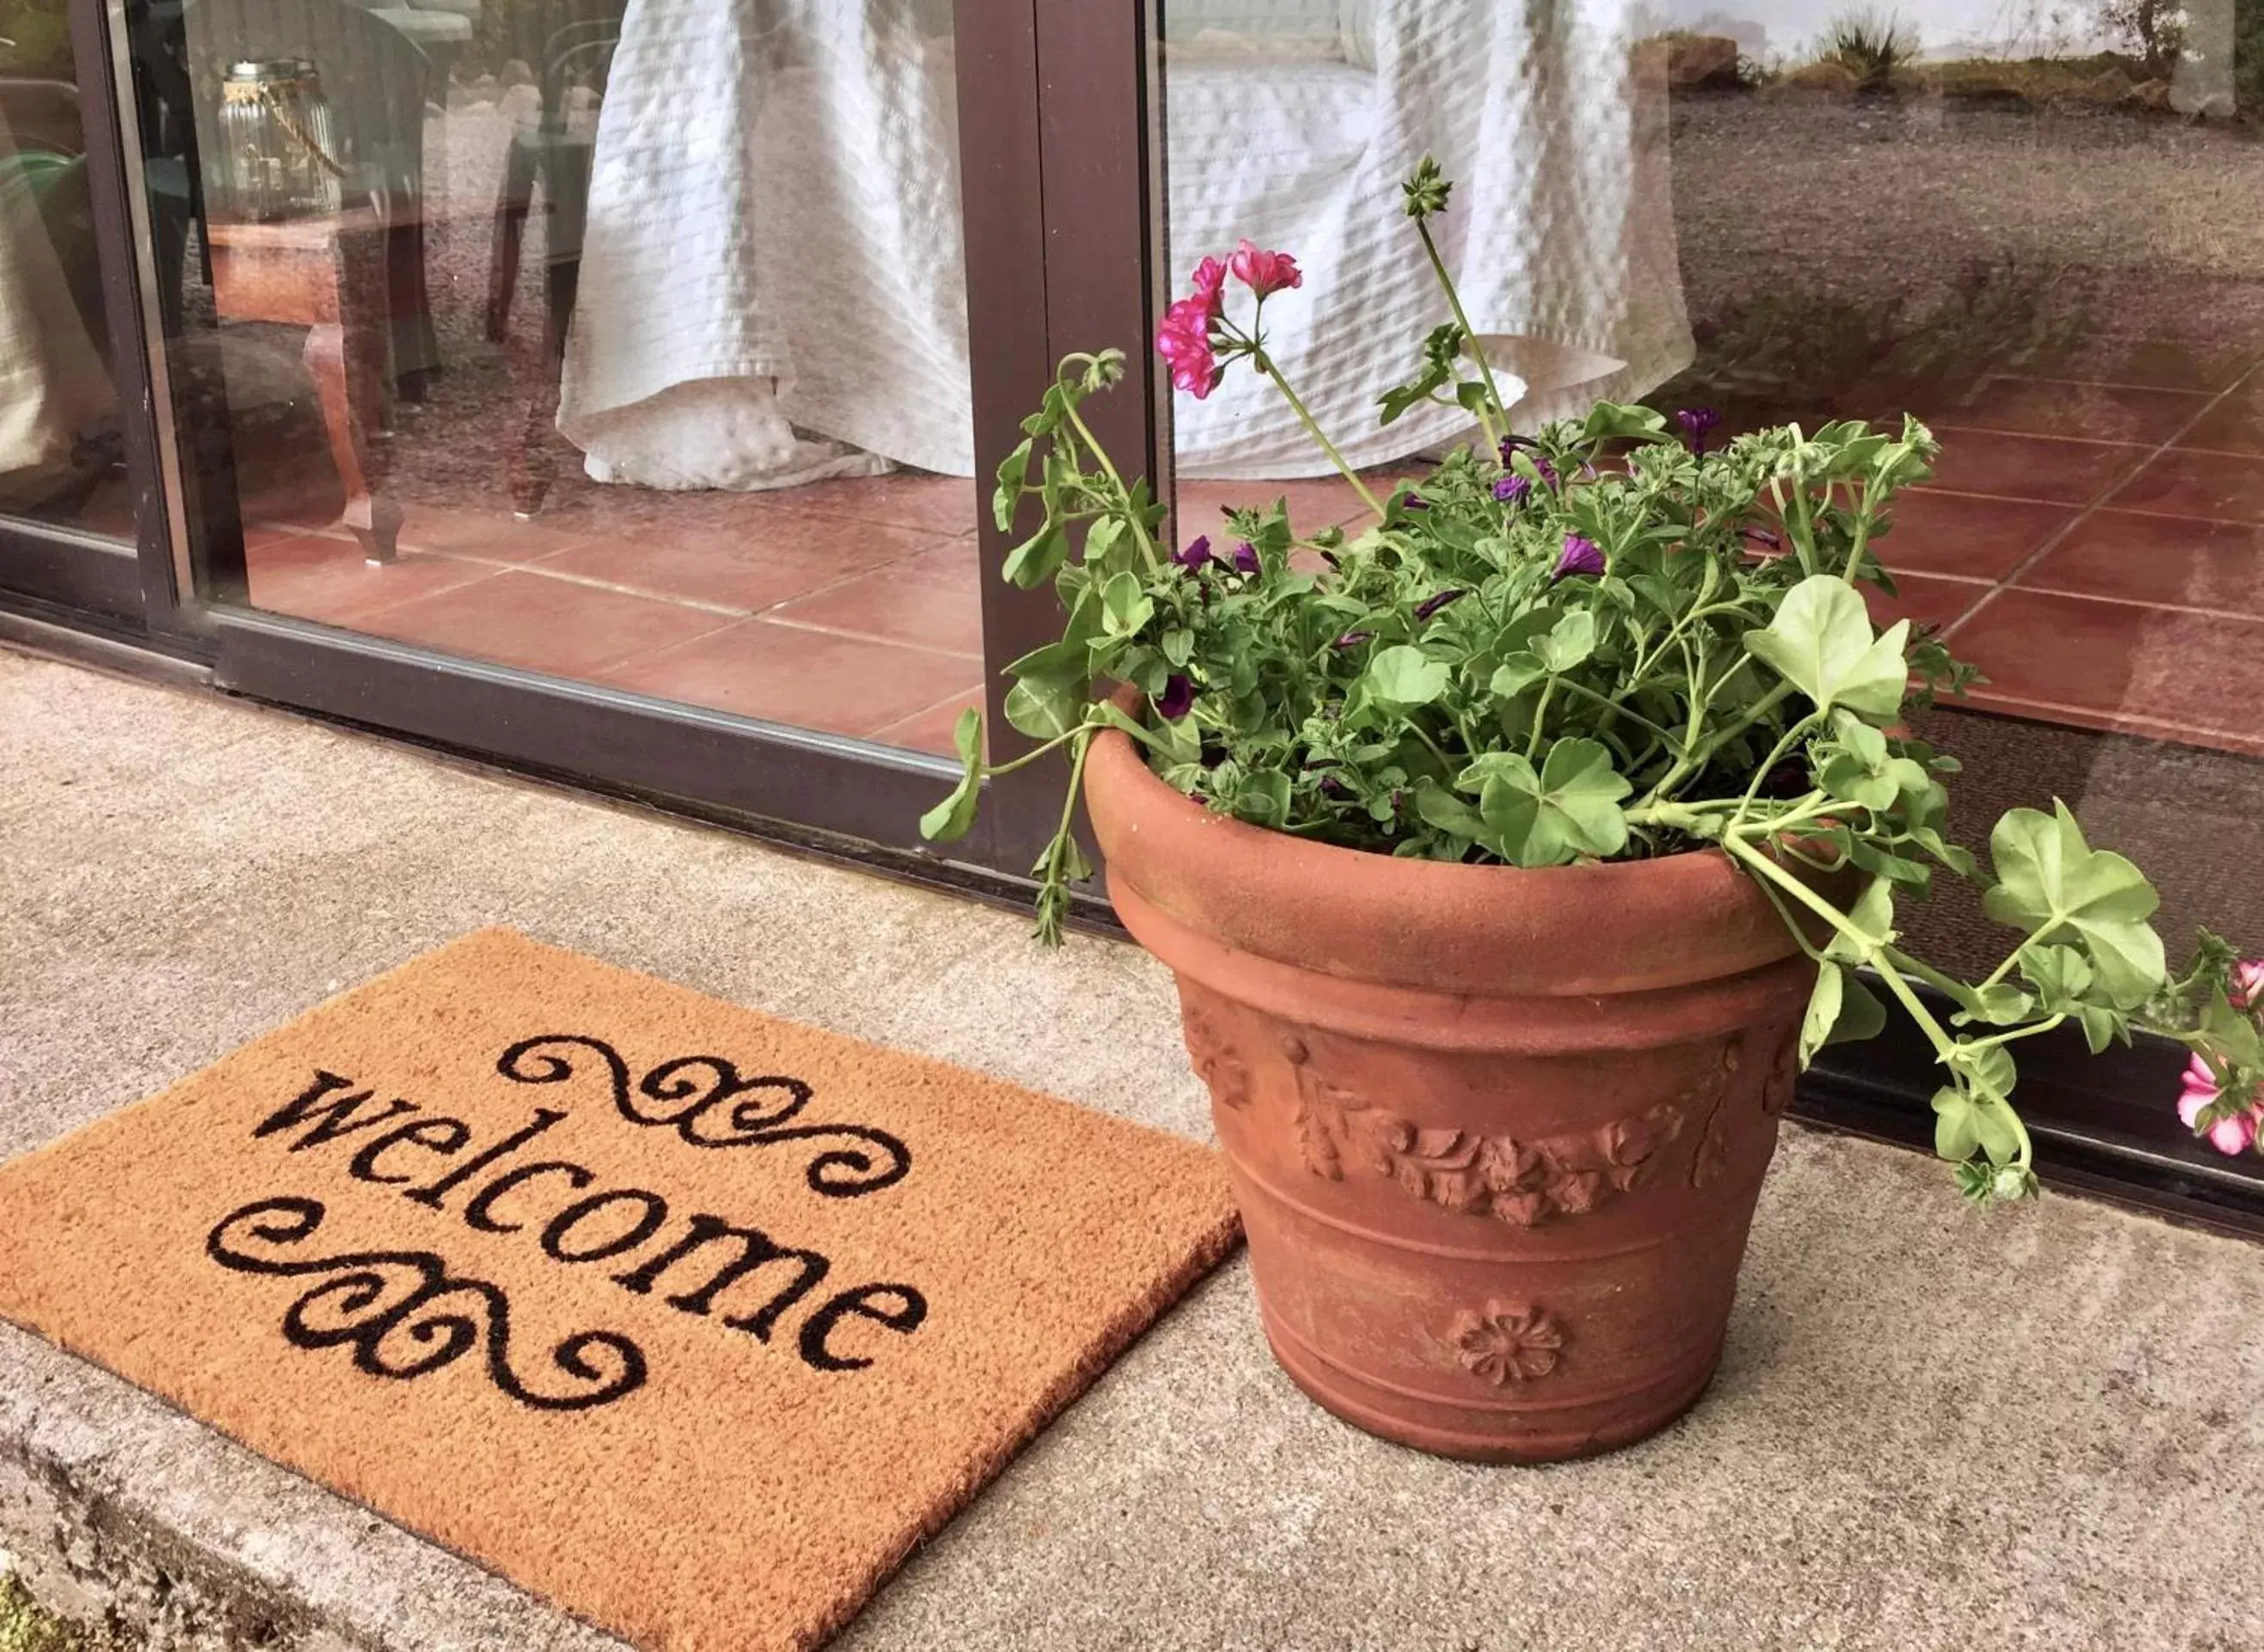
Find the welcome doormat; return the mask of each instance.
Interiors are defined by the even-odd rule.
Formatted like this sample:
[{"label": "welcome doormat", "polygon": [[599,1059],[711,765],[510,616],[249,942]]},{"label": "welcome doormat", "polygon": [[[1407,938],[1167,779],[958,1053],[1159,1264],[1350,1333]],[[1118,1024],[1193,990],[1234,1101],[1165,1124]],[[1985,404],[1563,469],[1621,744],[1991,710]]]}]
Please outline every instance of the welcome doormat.
[{"label": "welcome doormat", "polygon": [[501,930],[471,934],[324,1004],[172,1088],[0,1169],[0,1314],[154,1390],[236,1439],[646,1648],[724,1651],[810,1647],[841,1625],[917,1540],[943,1523],[1157,1313],[1225,1254],[1237,1231],[1223,1170],[1208,1149],[950,1066],[753,1013]]}]

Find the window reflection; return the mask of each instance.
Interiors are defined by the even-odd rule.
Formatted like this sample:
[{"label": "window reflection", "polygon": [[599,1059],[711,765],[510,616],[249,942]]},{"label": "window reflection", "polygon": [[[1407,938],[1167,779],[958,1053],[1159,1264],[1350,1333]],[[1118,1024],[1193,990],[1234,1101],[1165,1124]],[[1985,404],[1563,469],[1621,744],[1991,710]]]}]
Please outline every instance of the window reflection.
[{"label": "window reflection", "polygon": [[0,512],[131,536],[132,520],[124,489],[117,410],[105,359],[107,350],[78,97],[63,0],[20,0],[0,24]]},{"label": "window reflection", "polygon": [[[1165,0],[1169,246],[1174,279],[1243,233],[1299,256],[1307,287],[1268,304],[1281,352],[1338,442],[1388,476],[1470,435],[1446,409],[1383,429],[1369,398],[1411,372],[1423,330],[1443,319],[1392,186],[1428,150],[1458,181],[1442,252],[1521,397],[1513,417],[1527,428],[1600,395],[1719,414],[1718,439],[1765,423],[1919,415],[1943,443],[1934,482],[1905,496],[1879,550],[1900,585],[1877,612],[1935,627],[1989,678],[1935,735],[1969,759],[1961,820],[2064,795],[2105,838],[2161,870],[2167,934],[2212,911],[2236,933],[2264,933],[2264,895],[2224,873],[2257,852],[2264,708],[2264,220],[2253,209],[2264,180],[2264,10],[2224,0],[2089,0],[2068,6],[1977,8],[1952,0],[1670,0],[1645,8],[1599,0],[1536,8],[1448,0]],[[1254,375],[1233,375],[1208,402],[1174,398],[1180,531],[1215,531],[1220,508],[1285,496],[1302,525],[1362,525],[1358,499],[1299,446]],[[1926,918],[1936,949],[1995,962],[1980,915],[1948,898]]]},{"label": "window reflection", "polygon": [[832,732],[940,751],[982,679],[966,306],[959,244],[956,92],[949,1],[425,0],[366,7],[343,0],[135,0],[152,196],[184,436],[241,500],[248,593],[254,605],[464,656]]}]

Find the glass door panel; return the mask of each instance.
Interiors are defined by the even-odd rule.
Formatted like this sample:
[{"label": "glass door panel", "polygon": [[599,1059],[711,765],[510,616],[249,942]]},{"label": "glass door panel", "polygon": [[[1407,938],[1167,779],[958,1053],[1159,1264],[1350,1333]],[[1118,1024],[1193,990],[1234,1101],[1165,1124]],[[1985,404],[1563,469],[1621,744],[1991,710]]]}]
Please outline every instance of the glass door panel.
[{"label": "glass door panel", "polygon": [[17,0],[0,20],[0,517],[78,530],[130,544],[134,530],[97,250],[84,126],[65,0]]},{"label": "glass door panel", "polygon": [[195,524],[206,598],[623,693],[916,751],[948,753],[952,725],[983,680],[952,11],[948,0],[715,4],[707,0],[202,0],[146,8],[129,6],[177,428],[208,501]]},{"label": "glass door panel", "polygon": [[[1439,242],[1522,432],[1605,397],[1691,413],[1714,444],[1764,424],[1919,416],[1942,443],[1933,478],[1901,496],[1878,550],[1898,589],[1875,596],[1876,615],[1934,627],[1985,679],[1923,731],[1966,763],[1953,788],[1955,835],[1980,847],[2002,808],[2067,800],[2091,833],[2153,873],[2173,964],[2189,952],[2197,919],[2264,951],[2264,894],[2252,874],[2264,830],[2264,235],[2250,211],[2264,78],[2229,5],[1987,19],[1948,0],[1861,12],[1824,0],[1773,0],[1741,20],[1707,4],[1512,6],[1403,0],[1161,0],[1167,286],[1179,294],[1201,256],[1227,254],[1242,235],[1298,257],[1304,284],[1267,303],[1268,347],[1372,490],[1476,435],[1456,408],[1421,406],[1386,426],[1374,398],[1415,373],[1425,332],[1449,318],[1397,187],[1426,153],[1455,184]],[[1301,532],[1373,520],[1272,386],[1238,367],[1209,395],[1173,397],[1179,533],[1222,533],[1222,508],[1285,496]],[[1956,888],[1904,914],[1912,943],[1950,966],[1987,972],[2013,940]],[[2130,1099],[2176,1137],[2170,1092]]]}]

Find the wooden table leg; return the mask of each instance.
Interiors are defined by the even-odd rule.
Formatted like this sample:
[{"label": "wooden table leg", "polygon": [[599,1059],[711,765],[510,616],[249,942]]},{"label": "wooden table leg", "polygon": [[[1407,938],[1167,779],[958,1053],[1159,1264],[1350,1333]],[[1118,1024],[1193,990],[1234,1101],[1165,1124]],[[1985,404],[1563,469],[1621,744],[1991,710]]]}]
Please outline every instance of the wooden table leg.
[{"label": "wooden table leg", "polygon": [[343,519],[359,542],[369,562],[382,563],[395,561],[402,511],[383,488],[391,457],[387,435],[387,383],[390,322],[383,231],[358,228],[337,236],[336,321],[312,327],[303,356],[317,388],[335,460],[346,497]]},{"label": "wooden table leg", "polygon": [[395,561],[402,512],[396,502],[379,492],[370,451],[382,441],[364,437],[374,429],[374,395],[356,386],[367,376],[353,368],[346,345],[346,330],[338,322],[323,322],[310,328],[302,357],[316,388],[336,467],[346,497],[342,518],[360,543],[367,561],[377,564]]}]

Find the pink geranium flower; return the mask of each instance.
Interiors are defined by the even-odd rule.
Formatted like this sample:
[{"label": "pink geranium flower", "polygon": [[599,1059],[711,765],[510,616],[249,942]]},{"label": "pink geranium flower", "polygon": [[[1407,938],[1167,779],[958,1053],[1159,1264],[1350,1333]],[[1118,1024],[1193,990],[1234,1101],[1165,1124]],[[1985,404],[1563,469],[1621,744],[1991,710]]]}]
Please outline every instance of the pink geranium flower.
[{"label": "pink geranium flower", "polygon": [[2247,1150],[2256,1139],[2260,1122],[2264,1122],[2264,1104],[2253,1105],[2245,1112],[2219,1119],[2203,1129],[2199,1122],[2202,1111],[2218,1100],[2222,1089],[2215,1074],[2202,1056],[2193,1055],[2183,1076],[2178,1111],[2181,1120],[2223,1154],[2235,1156]]},{"label": "pink geranium flower", "polygon": [[1201,306],[1208,318],[1217,319],[1223,311],[1223,289],[1228,275],[1227,265],[1215,257],[1205,256],[1196,266],[1193,279],[1194,298]]},{"label": "pink geranium flower", "polygon": [[1233,276],[1248,286],[1260,300],[1281,290],[1301,286],[1303,276],[1293,257],[1284,252],[1261,250],[1247,238],[1242,239],[1228,264]]},{"label": "pink geranium flower", "polygon": [[1201,399],[1208,396],[1223,377],[1223,369],[1216,361],[1209,335],[1210,317],[1199,297],[1177,301],[1168,308],[1157,333],[1157,348],[1168,365],[1174,387]]},{"label": "pink geranium flower", "polygon": [[2237,962],[2231,972],[2230,984],[2231,1001],[2237,1007],[2246,1010],[2264,1009],[2264,959],[2253,959]]}]

